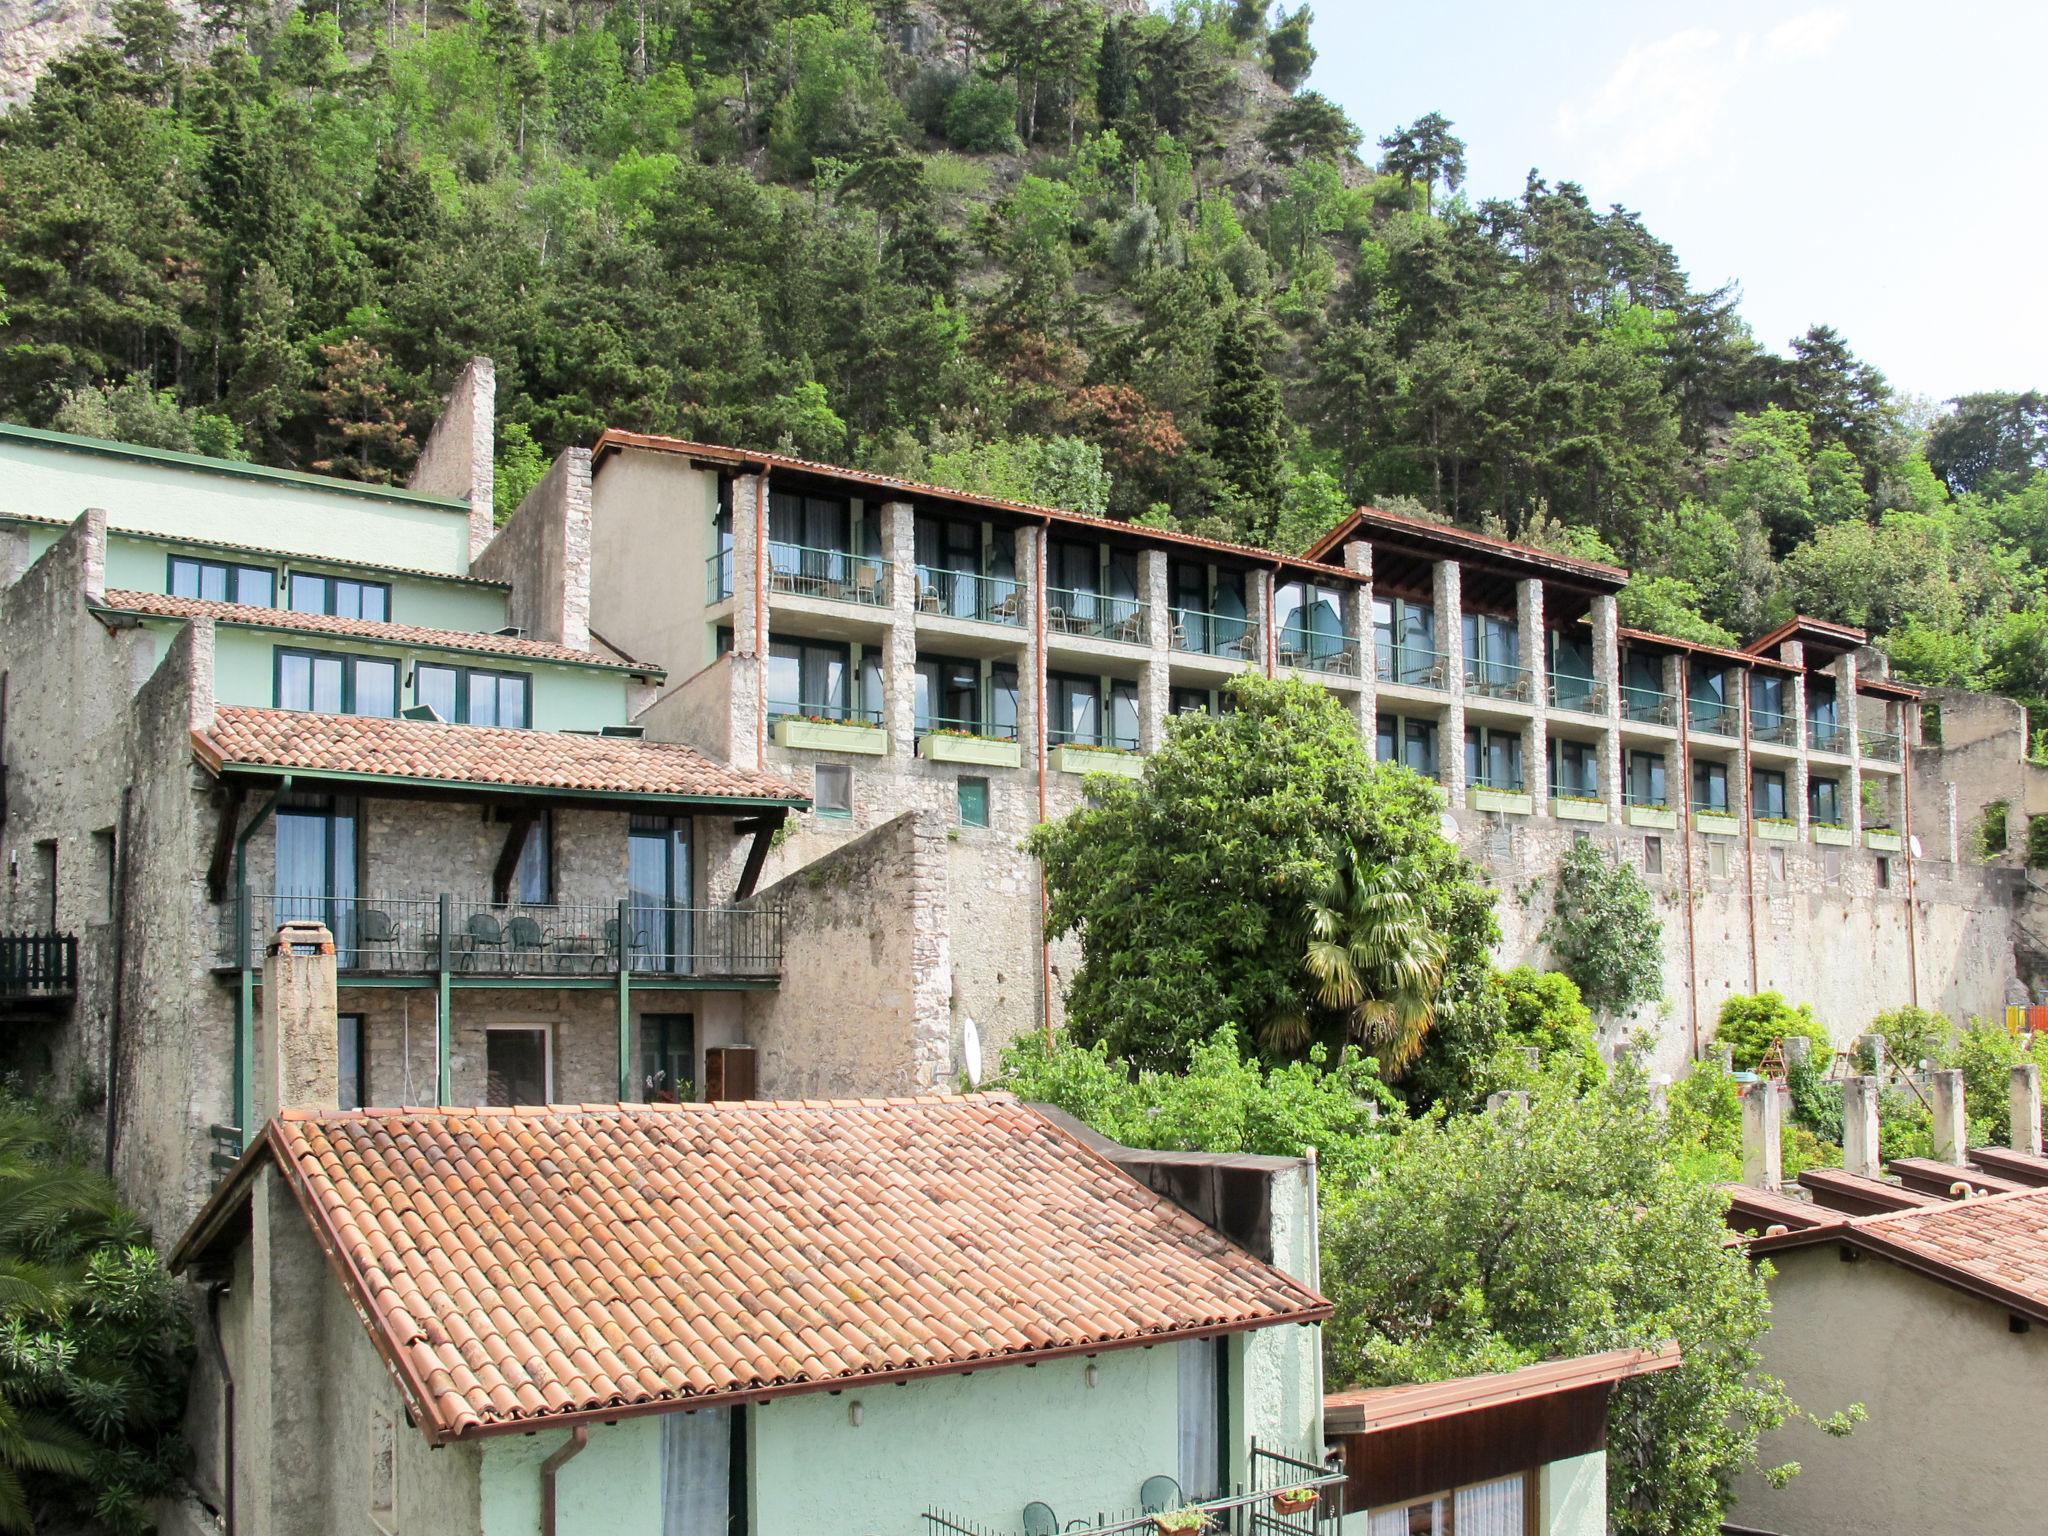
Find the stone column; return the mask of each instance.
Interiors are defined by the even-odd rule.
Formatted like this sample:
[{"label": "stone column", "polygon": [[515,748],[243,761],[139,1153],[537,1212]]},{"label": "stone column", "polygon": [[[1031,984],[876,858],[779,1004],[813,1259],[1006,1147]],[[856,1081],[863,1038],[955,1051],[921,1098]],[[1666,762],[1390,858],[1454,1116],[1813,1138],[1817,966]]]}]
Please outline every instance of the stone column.
[{"label": "stone column", "polygon": [[1022,605],[1023,621],[1017,655],[1019,680],[1018,703],[1018,724],[1022,766],[1035,791],[1044,731],[1044,702],[1041,689],[1042,658],[1038,644],[1038,616],[1044,597],[1038,581],[1038,561],[1043,529],[1026,525],[1015,530],[1015,570],[1026,600]]},{"label": "stone column", "polygon": [[1782,1101],[1778,1083],[1767,1080],[1743,1085],[1741,1092],[1742,1117],[1743,1181],[1747,1186],[1776,1193],[1782,1186]]},{"label": "stone column", "polygon": [[475,560],[495,535],[494,494],[494,425],[495,369],[490,357],[474,357],[465,365],[445,401],[443,409],[417,459],[406,486],[415,491],[467,500],[469,507],[469,558]]},{"label": "stone column", "polygon": [[733,654],[751,656],[764,648],[757,644],[757,631],[766,632],[758,620],[769,610],[769,595],[763,571],[764,553],[761,544],[769,482],[765,475],[736,475],[732,481],[733,585]]},{"label": "stone column", "polygon": [[2042,1154],[2042,1115],[2038,1065],[2031,1063],[2013,1066],[2010,1073],[2009,1101],[2011,1130],[2008,1142],[2013,1150],[2035,1156]]},{"label": "stone column", "polygon": [[1966,1161],[1966,1127],[1962,1073],[1956,1069],[1938,1069],[1928,1075],[1929,1096],[1932,1122],[1931,1150],[1934,1161],[1960,1165]]},{"label": "stone column", "polygon": [[891,759],[900,767],[908,764],[916,752],[915,671],[917,658],[914,506],[907,501],[887,501],[880,507],[880,531],[883,555],[891,562],[891,579],[888,586],[890,627],[882,642],[882,700],[860,700],[863,708],[881,708],[881,722],[889,733]]},{"label": "stone column", "polygon": [[1548,677],[1543,587],[1540,579],[1526,579],[1516,583],[1518,648],[1528,684],[1532,714],[1522,733],[1524,787],[1531,795],[1533,816],[1544,818],[1550,816],[1547,743]]},{"label": "stone column", "polygon": [[1432,594],[1436,632],[1434,644],[1444,671],[1445,699],[1439,736],[1439,771],[1450,806],[1461,809],[1466,803],[1464,720],[1464,663],[1462,637],[1462,593],[1461,570],[1455,561],[1437,561],[1432,570]]},{"label": "stone column", "polygon": [[1854,1076],[1844,1080],[1844,1172],[1870,1178],[1878,1177],[1880,1168],[1878,1106],[1879,1079],[1874,1076]]},{"label": "stone column", "polygon": [[1609,723],[1601,729],[1599,740],[1599,780],[1610,823],[1621,820],[1624,779],[1623,744],[1619,724],[1623,711],[1621,684],[1622,673],[1616,598],[1609,593],[1593,597],[1589,617],[1593,637],[1594,708]]},{"label": "stone column", "polygon": [[1361,579],[1351,590],[1346,611],[1346,638],[1358,660],[1359,693],[1357,711],[1361,731],[1369,743],[1377,739],[1377,688],[1376,632],[1373,620],[1373,547],[1365,540],[1351,540],[1344,545],[1345,569]]},{"label": "stone column", "polygon": [[[1681,812],[1681,827],[1689,826],[1690,788],[1690,766],[1678,739],[1672,739],[1665,748],[1667,804]],[[1685,660],[1681,654],[1664,658],[1662,689],[1673,702],[1675,713],[1672,724],[1677,725],[1688,709]]]},{"label": "stone column", "polygon": [[1256,570],[1250,573],[1247,585],[1247,606],[1256,630],[1256,639],[1250,659],[1251,666],[1269,676],[1274,674],[1278,639],[1274,631],[1274,576],[1271,570]]},{"label": "stone column", "polygon": [[1859,704],[1857,690],[1857,662],[1854,652],[1840,656],[1832,669],[1837,680],[1838,701],[1837,708],[1845,750],[1850,764],[1845,775],[1843,788],[1846,801],[1846,817],[1852,842],[1861,845],[1863,821]]},{"label": "stone column", "polygon": [[1149,653],[1141,668],[1139,691],[1139,749],[1148,755],[1162,744],[1170,708],[1171,633],[1169,555],[1163,550],[1142,550],[1138,565],[1138,590],[1144,606],[1142,636]]}]

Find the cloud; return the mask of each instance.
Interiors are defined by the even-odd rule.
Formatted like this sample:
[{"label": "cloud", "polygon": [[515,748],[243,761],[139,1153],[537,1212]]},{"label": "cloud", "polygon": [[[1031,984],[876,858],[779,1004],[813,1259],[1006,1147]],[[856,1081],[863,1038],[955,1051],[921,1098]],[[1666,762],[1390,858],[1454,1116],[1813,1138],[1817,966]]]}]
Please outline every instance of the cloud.
[{"label": "cloud", "polygon": [[1787,20],[1771,30],[1766,37],[1767,50],[1774,59],[1788,61],[1811,59],[1824,54],[1846,29],[1850,15],[1845,7],[1819,9]]}]

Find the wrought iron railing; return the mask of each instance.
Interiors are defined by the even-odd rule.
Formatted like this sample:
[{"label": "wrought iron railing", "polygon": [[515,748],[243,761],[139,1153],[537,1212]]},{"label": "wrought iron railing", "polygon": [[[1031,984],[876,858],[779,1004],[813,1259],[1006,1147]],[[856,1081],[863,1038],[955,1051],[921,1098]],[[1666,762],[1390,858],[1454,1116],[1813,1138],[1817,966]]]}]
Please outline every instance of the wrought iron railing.
[{"label": "wrought iron railing", "polygon": [[1750,716],[1750,733],[1752,741],[1789,745],[1797,743],[1797,720],[1795,716],[1752,709]]},{"label": "wrought iron railing", "polygon": [[1677,698],[1669,692],[1625,684],[1621,689],[1623,715],[1630,721],[1676,727],[1677,719]]},{"label": "wrought iron railing", "polygon": [[1860,749],[1862,757],[1882,761],[1900,761],[1903,740],[1898,733],[1875,731],[1864,731],[1859,734]]},{"label": "wrought iron railing", "polygon": [[1329,634],[1282,626],[1278,642],[1278,661],[1282,665],[1329,675],[1358,678],[1362,671],[1359,653],[1355,645],[1334,640]]},{"label": "wrought iron railing", "polygon": [[954,618],[1022,627],[1027,606],[1025,585],[1014,578],[919,565],[916,569],[916,610],[922,615]]},{"label": "wrought iron railing", "polygon": [[706,604],[715,604],[733,596],[733,549],[726,548],[706,557]]},{"label": "wrought iron railing", "polygon": [[1415,646],[1382,647],[1375,650],[1375,673],[1378,681],[1442,691],[1449,689],[1449,658],[1444,653]]},{"label": "wrought iron railing", "polygon": [[1552,672],[1549,677],[1547,690],[1551,707],[1586,714],[1600,714],[1605,712],[1605,692],[1593,678],[1574,674]]},{"label": "wrought iron railing", "polygon": [[631,901],[571,904],[496,903],[468,896],[364,897],[250,893],[222,906],[217,960],[224,967],[259,965],[265,943],[282,921],[322,921],[334,936],[338,965],[344,972],[419,975],[439,973],[576,978],[630,973],[669,976],[763,978],[780,976],[785,912],[781,904],[760,902],[700,907]]},{"label": "wrought iron railing", "polygon": [[1171,641],[1173,648],[1187,653],[1214,656],[1232,660],[1253,660],[1259,656],[1260,632],[1257,623],[1245,616],[1220,614],[1189,608],[1174,608],[1172,612]]},{"label": "wrought iron railing", "polygon": [[1134,752],[1140,747],[1136,735],[1123,735],[1109,730],[1089,731],[1064,730],[1053,728],[1048,730],[1048,743],[1053,746],[1068,745],[1079,747]]},{"label": "wrought iron railing", "polygon": [[[1187,1509],[1200,1510],[1206,1518],[1205,1536],[1335,1536],[1343,1527],[1346,1476],[1342,1470],[1265,1451],[1253,1446],[1249,1486],[1235,1485],[1230,1492],[1168,1504],[1155,1499],[1119,1511],[1095,1510],[1070,1518],[1042,1502],[1021,1511],[1018,1524],[984,1524],[929,1508],[924,1515],[925,1536],[1012,1536],[1012,1532],[1059,1531],[1074,1536],[1121,1536],[1158,1531],[1154,1516]],[[1279,1495],[1309,1490],[1316,1496],[1310,1506],[1284,1513]],[[1169,1477],[1152,1480],[1162,1487],[1176,1487]]]},{"label": "wrought iron railing", "polygon": [[931,734],[952,735],[1013,742],[1018,740],[1019,731],[1016,723],[1002,724],[983,719],[936,717],[922,718],[916,722],[916,734],[920,737]]},{"label": "wrought iron railing", "polygon": [[779,700],[771,698],[766,705],[770,723],[788,719],[813,720],[824,722],[876,726],[882,725],[882,711],[878,708],[866,708],[824,701]]},{"label": "wrought iron railing", "polygon": [[1140,599],[1080,589],[1049,587],[1045,589],[1047,629],[1052,633],[1110,640],[1136,645],[1147,644],[1147,605]]},{"label": "wrought iron railing", "polygon": [[771,590],[790,595],[875,607],[888,606],[891,562],[883,558],[771,540],[768,547]]},{"label": "wrought iron railing", "polygon": [[1464,665],[1464,679],[1467,692],[1485,697],[1534,703],[1536,699],[1537,673],[1533,669],[1511,662],[1468,657]]},{"label": "wrought iron railing", "polygon": [[60,998],[76,993],[78,939],[72,934],[52,932],[39,934],[0,935],[0,999]]}]

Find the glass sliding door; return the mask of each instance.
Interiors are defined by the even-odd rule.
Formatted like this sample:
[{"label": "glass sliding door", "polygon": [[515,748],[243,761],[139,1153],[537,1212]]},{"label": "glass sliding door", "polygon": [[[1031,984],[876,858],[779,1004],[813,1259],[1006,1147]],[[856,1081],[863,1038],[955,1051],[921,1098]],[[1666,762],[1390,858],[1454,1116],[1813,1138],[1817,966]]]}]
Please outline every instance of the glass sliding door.
[{"label": "glass sliding door", "polygon": [[[311,795],[288,796],[276,812],[275,922],[316,920],[327,926],[335,941],[338,965],[346,969],[353,964],[358,890],[359,851],[356,801],[348,798]],[[268,936],[257,932],[251,939],[257,950]]]},{"label": "glass sliding door", "polygon": [[691,969],[693,949],[691,925],[691,820],[687,817],[634,815],[629,826],[629,932],[617,935],[623,964],[635,971],[686,973]]}]

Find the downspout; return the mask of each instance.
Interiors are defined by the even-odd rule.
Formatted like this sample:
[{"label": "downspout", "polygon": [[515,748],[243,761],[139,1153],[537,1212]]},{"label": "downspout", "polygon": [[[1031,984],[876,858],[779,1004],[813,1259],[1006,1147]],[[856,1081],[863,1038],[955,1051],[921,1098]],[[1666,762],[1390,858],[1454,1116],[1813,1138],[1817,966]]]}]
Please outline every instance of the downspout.
[{"label": "downspout", "polygon": [[1915,847],[1912,818],[1911,782],[1912,778],[1912,747],[1905,727],[1904,710],[1902,705],[1899,736],[1901,747],[1901,800],[1902,848],[1905,858],[1906,880],[1906,928],[1909,966],[1909,1001],[1914,1008],[1919,1006],[1917,950],[1917,913]]},{"label": "downspout", "polygon": [[1700,1060],[1698,981],[1694,903],[1690,747],[1689,743],[1690,685],[1690,664],[1682,670],[1682,686],[1678,703],[1681,754],[1680,817],[1682,868],[1687,942],[1689,1035],[1691,1059]]},{"label": "downspout", "polygon": [[206,1287],[207,1342],[222,1384],[221,1407],[222,1467],[222,1508],[223,1536],[236,1536],[235,1391],[233,1376],[221,1335],[219,1323],[219,1302],[224,1286],[217,1281]]},{"label": "downspout", "polygon": [[765,690],[767,675],[767,601],[769,561],[767,546],[769,490],[769,471],[764,461],[760,475],[756,498],[756,534],[755,605],[756,613],[755,664],[761,681],[757,691],[757,771],[766,774],[766,743],[768,727],[768,703]]},{"label": "downspout", "polygon": [[120,1060],[125,1021],[125,943],[132,865],[129,848],[133,784],[122,788],[115,855],[118,862],[115,878],[111,966],[113,983],[107,1048],[104,1171],[110,1178],[114,1175],[116,1140],[120,1106]]},{"label": "downspout", "polygon": [[557,1475],[561,1467],[578,1455],[587,1447],[589,1432],[588,1424],[579,1423],[573,1427],[569,1441],[548,1457],[541,1466],[541,1536],[557,1536]]},{"label": "downspout", "polygon": [[276,790],[258,809],[246,827],[236,836],[234,860],[236,927],[236,956],[239,974],[239,1005],[234,1070],[234,1100],[239,1152],[247,1147],[253,1116],[254,973],[250,963],[250,911],[246,880],[246,853],[248,842],[270,817],[293,784],[292,774],[282,774]]},{"label": "downspout", "polygon": [[[1039,540],[1035,541],[1033,620],[1037,706],[1035,741],[1039,824],[1045,823],[1049,811],[1047,787],[1049,706],[1045,594],[1050,518],[1043,518]],[[1049,891],[1042,859],[1038,861],[1040,907],[1042,1032],[1049,1052],[1054,1044],[1054,1029],[1051,1014],[1052,969],[1050,958],[1050,938],[1046,931],[1049,920]]]},{"label": "downspout", "polygon": [[1755,783],[1751,755],[1750,678],[1746,674],[1743,680],[1744,694],[1742,712],[1742,766],[1746,814],[1744,820],[1745,862],[1745,885],[1749,964],[1749,989],[1752,996],[1759,991],[1758,944],[1755,901],[1754,836],[1755,818],[1754,793]]}]

